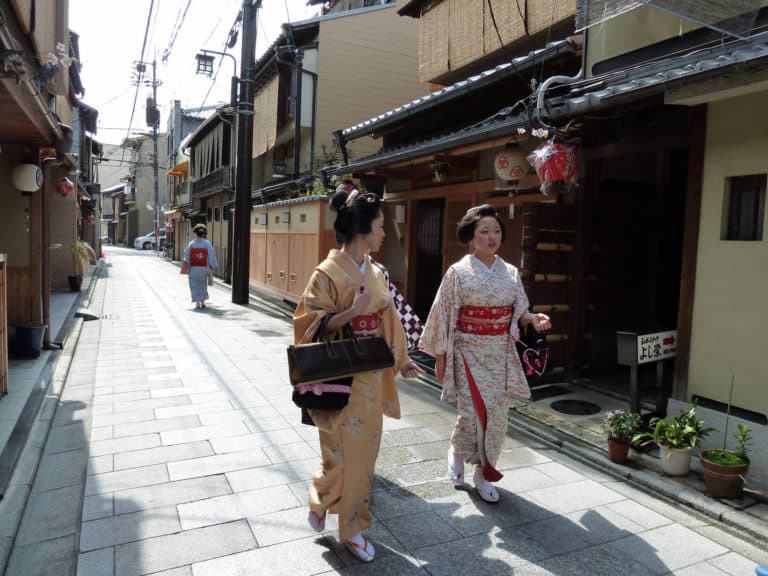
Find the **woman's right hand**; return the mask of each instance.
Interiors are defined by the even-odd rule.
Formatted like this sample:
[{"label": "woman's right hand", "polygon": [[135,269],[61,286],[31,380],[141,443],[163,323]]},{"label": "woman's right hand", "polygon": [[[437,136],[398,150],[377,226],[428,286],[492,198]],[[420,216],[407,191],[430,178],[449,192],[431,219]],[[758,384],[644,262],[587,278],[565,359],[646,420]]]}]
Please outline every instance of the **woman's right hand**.
[{"label": "woman's right hand", "polygon": [[442,382],[445,376],[446,356],[445,354],[441,354],[436,356],[435,369],[436,377],[438,381]]},{"label": "woman's right hand", "polygon": [[364,315],[368,309],[371,303],[371,298],[372,298],[370,290],[365,287],[366,286],[361,286],[356,290],[352,305],[352,311],[353,317],[356,316]]}]

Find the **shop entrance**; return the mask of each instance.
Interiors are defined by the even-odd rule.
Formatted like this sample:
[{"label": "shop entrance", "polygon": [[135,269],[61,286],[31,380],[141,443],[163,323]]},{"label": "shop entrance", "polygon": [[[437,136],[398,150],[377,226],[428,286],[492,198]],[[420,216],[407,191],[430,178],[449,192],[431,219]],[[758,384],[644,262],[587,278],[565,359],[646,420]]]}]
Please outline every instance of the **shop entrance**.
[{"label": "shop entrance", "polygon": [[416,240],[414,248],[415,264],[409,271],[412,301],[412,305],[421,319],[425,322],[441,281],[443,272],[443,224],[445,204],[443,199],[417,201],[415,205],[416,209]]},{"label": "shop entrance", "polygon": [[[624,395],[628,387],[628,370],[617,366],[616,331],[652,331],[676,328],[679,303],[685,197],[687,183],[688,147],[664,147],[661,140],[658,146],[647,147],[643,150],[594,160],[589,166],[597,172],[591,191],[591,246],[586,284],[588,310],[585,319],[581,374],[598,385],[608,387]],[[662,390],[652,390],[654,403],[658,405],[670,393],[672,370],[670,364]],[[655,371],[652,364],[640,375],[642,388],[655,388]]]}]

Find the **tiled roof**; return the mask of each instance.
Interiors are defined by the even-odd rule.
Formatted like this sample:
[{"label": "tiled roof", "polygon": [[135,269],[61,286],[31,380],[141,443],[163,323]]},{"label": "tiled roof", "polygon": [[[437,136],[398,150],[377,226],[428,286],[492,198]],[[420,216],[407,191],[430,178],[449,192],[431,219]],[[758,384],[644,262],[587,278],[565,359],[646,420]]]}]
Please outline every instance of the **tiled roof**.
[{"label": "tiled roof", "polygon": [[[636,99],[642,96],[666,92],[680,84],[722,74],[726,69],[741,68],[747,70],[756,65],[768,63],[768,33],[761,33],[746,41],[735,41],[706,48],[700,48],[685,54],[594,77],[568,85],[569,92],[548,98],[546,102],[550,118],[556,119],[575,116],[597,109],[613,105],[624,97]],[[564,87],[558,87],[558,92]]]},{"label": "tiled roof", "polygon": [[343,136],[348,140],[367,135],[428,109],[487,86],[529,69],[538,64],[566,53],[571,54],[575,53],[577,47],[570,39],[549,43],[545,48],[533,51],[526,55],[522,56],[442,89],[421,97],[342,131]]}]

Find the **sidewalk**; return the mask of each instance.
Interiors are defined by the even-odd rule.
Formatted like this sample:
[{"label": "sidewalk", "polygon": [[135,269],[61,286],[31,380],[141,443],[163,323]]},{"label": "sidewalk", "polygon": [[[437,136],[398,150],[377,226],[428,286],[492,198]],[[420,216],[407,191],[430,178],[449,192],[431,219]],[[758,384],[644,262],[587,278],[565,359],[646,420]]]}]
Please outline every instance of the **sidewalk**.
[{"label": "sidewalk", "polygon": [[202,312],[191,309],[185,280],[175,267],[150,256],[112,249],[90,306],[103,320],[80,324],[80,337],[51,428],[7,568],[6,575],[75,574],[80,576],[158,574],[169,576],[248,574],[281,575],[348,574],[522,574],[526,575],[651,574],[753,576],[755,562],[767,563],[767,553],[724,531],[713,520],[657,498],[619,479],[562,454],[549,443],[512,430],[498,466],[506,475],[499,485],[502,500],[496,506],[481,502],[472,489],[455,490],[448,480],[445,457],[455,412],[452,407],[441,405],[434,391],[417,382],[400,382],[403,419],[386,420],[372,506],[375,521],[369,533],[378,550],[374,564],[363,566],[336,541],[333,515],[325,535],[315,535],[306,524],[308,483],[320,460],[316,429],[303,426],[289,396],[285,352],[293,330],[283,317],[232,305],[230,292],[220,285],[211,288],[212,304]]}]

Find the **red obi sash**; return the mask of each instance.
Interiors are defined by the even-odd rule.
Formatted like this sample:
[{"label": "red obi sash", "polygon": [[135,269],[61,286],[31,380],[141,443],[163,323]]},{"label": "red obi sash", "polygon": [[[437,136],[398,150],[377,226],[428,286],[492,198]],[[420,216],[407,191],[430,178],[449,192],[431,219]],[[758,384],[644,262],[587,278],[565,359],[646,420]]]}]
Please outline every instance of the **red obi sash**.
[{"label": "red obi sash", "polygon": [[459,316],[457,322],[456,327],[460,332],[481,335],[502,335],[507,333],[510,327],[512,312],[512,306],[496,306],[492,307],[482,306],[462,306],[459,310]]},{"label": "red obi sash", "polygon": [[208,265],[208,250],[205,248],[192,248],[190,251],[190,266],[199,266],[203,267]]},{"label": "red obi sash", "polygon": [[375,313],[374,314],[364,315],[354,317],[350,322],[350,324],[354,333],[376,333],[381,323],[380,321],[379,314]]}]

